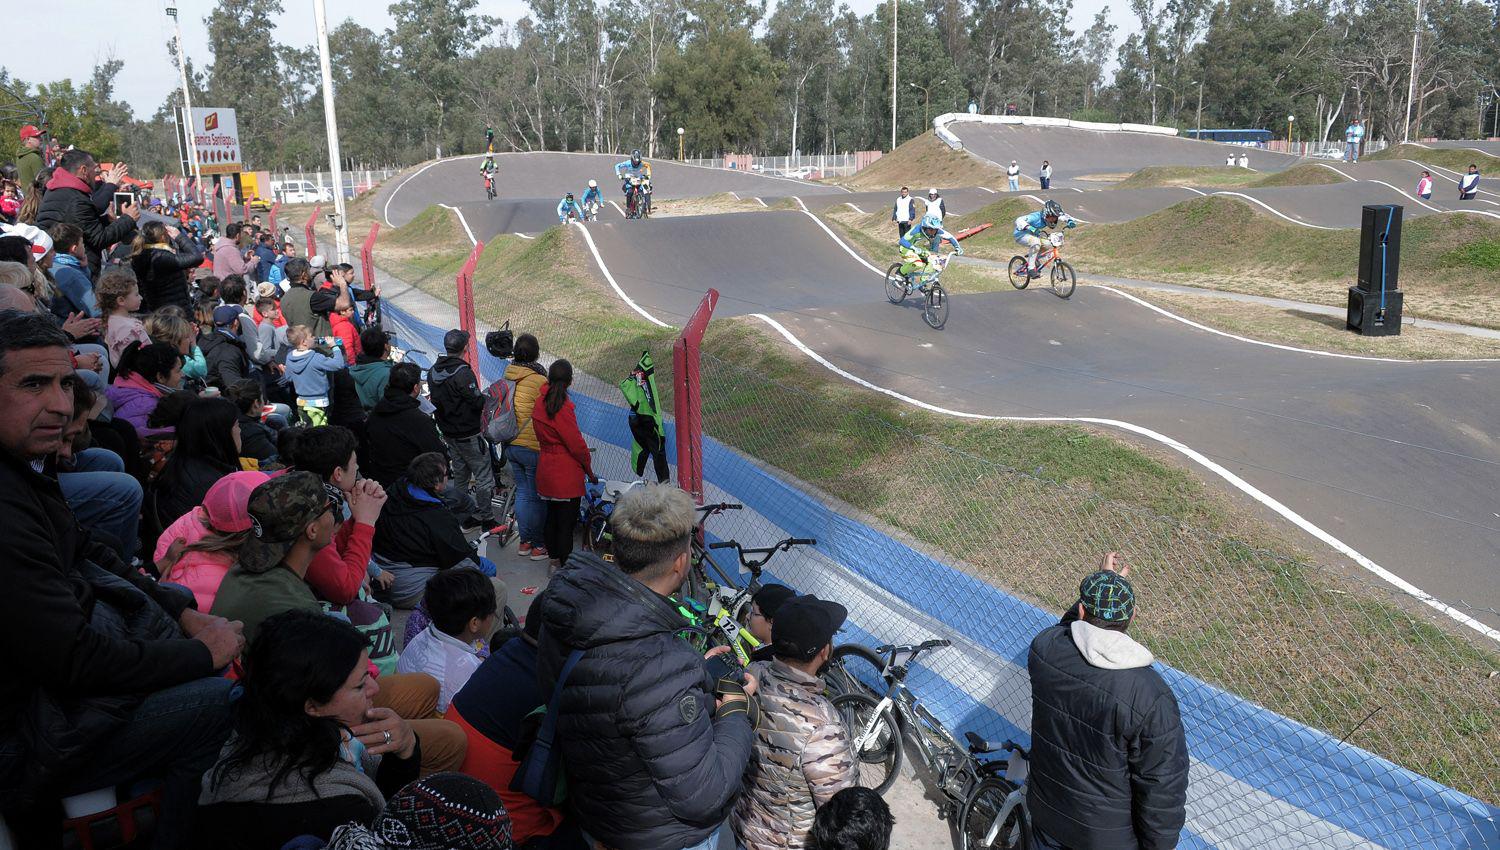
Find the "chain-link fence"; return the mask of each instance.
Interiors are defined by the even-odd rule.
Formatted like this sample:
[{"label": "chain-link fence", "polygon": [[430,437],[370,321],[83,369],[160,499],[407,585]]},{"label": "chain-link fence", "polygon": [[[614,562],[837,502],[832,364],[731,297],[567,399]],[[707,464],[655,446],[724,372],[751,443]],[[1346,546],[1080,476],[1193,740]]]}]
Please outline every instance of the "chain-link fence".
[{"label": "chain-link fence", "polygon": [[[1500,846],[1500,654],[1485,639],[1362,574],[1255,546],[1230,532],[1200,528],[1003,464],[985,445],[1030,434],[1026,426],[958,425],[877,400],[855,387],[827,379],[794,354],[773,348],[760,328],[722,319],[711,326],[701,364],[704,469],[711,496],[743,502],[748,510],[714,519],[710,532],[760,546],[785,536],[817,537],[816,549],[781,557],[769,569],[797,589],[841,599],[851,608],[850,638],[886,643],[942,636],[954,641],[953,650],[931,655],[909,683],[953,729],[1024,740],[1031,721],[1025,647],[1076,599],[1078,583],[1105,551],[1118,550],[1133,566],[1140,607],[1130,633],[1154,652],[1180,704],[1193,762],[1185,847],[1371,847],[1492,848]],[[644,348],[655,356],[663,410],[672,410],[671,344],[677,332],[626,319],[594,295],[533,275],[514,275],[515,285],[494,285],[482,264],[475,292],[480,322],[537,334],[548,356],[570,358],[579,372],[580,417],[592,439],[630,440],[616,382],[626,376]],[[1066,444],[1102,439],[1080,428],[1051,435]],[[634,477],[617,458],[600,475]],[[452,281],[433,279],[429,288],[451,300]],[[1493,625],[1497,612],[1455,606]]]},{"label": "chain-link fence", "polygon": [[[334,181],[330,171],[290,171],[270,173],[270,199],[281,201],[286,204],[332,202]],[[344,171],[342,175],[343,192],[346,199],[350,199],[373,188],[386,179],[402,170],[399,166],[363,167]]]}]

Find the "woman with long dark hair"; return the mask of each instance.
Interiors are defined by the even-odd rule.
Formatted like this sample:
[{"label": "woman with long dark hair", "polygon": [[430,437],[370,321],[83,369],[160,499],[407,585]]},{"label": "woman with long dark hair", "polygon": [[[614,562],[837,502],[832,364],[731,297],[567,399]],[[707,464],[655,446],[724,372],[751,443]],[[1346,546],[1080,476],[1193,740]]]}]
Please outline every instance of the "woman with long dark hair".
[{"label": "woman with long dark hair", "polygon": [[190,238],[176,228],[158,221],[150,221],[142,225],[133,243],[130,264],[137,278],[142,298],[142,309],[149,312],[166,305],[174,305],[190,310],[189,272],[202,265],[204,257]]},{"label": "woman with long dark hair", "polygon": [[553,362],[548,372],[548,380],[533,408],[531,421],[540,447],[536,478],[536,492],[546,504],[544,542],[552,570],[564,565],[572,550],[585,478],[592,483],[598,480],[592,470],[590,453],[578,426],[573,403],[567,393],[574,377],[570,361],[560,359]]},{"label": "woman with long dark hair", "polygon": [[17,222],[25,224],[35,224],[38,212],[43,198],[46,192],[46,187],[52,176],[53,169],[44,167],[37,174],[30,187],[22,187],[25,197],[17,214]]},{"label": "woman with long dark hair", "polygon": [[167,343],[155,342],[143,346],[138,342],[131,342],[125,349],[117,366],[111,386],[105,392],[114,407],[114,417],[130,422],[141,439],[153,439],[170,433],[170,429],[153,429],[148,424],[148,419],[162,397],[181,388],[184,358],[177,348]]},{"label": "woman with long dark hair", "polygon": [[245,691],[236,706],[233,731],[216,765],[204,776],[198,811],[198,845],[225,848],[273,848],[307,834],[327,841],[336,828],[349,822],[370,825],[385,807],[385,798],[417,778],[420,764],[419,742],[410,725],[389,709],[372,706],[380,687],[371,675],[367,639],[349,623],[318,612],[297,609],[265,619],[244,658],[241,682]]},{"label": "woman with long dark hair", "polygon": [[211,486],[224,476],[240,470],[239,456],[241,445],[237,408],[229,400],[218,397],[199,397],[188,404],[175,424],[176,444],[153,488],[153,501],[157,520],[165,527],[201,504]]}]

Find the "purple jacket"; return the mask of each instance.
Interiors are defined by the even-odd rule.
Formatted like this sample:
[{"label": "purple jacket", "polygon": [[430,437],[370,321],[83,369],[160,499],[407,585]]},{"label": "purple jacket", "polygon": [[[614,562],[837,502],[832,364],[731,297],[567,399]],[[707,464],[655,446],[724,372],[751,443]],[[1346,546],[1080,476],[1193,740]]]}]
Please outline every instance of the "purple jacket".
[{"label": "purple jacket", "polygon": [[148,428],[147,421],[163,395],[154,385],[136,373],[124,378],[119,378],[105,390],[107,397],[114,407],[114,416],[130,422],[140,438],[152,438],[173,434],[174,428]]}]

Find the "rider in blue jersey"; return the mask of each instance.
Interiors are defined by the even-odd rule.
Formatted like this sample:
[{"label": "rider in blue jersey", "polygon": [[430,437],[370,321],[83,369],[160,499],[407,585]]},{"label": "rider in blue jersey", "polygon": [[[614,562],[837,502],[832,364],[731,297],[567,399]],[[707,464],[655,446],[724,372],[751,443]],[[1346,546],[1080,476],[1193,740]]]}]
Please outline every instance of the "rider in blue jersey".
[{"label": "rider in blue jersey", "polygon": [[615,165],[614,170],[617,178],[622,180],[622,190],[628,196],[630,188],[630,177],[639,176],[650,179],[651,175],[651,167],[649,162],[643,160],[640,152],[637,148],[632,153],[631,157]]},{"label": "rider in blue jersey", "polygon": [[598,188],[596,180],[590,179],[588,182],[588,187],[581,199],[581,204],[586,208],[590,203],[602,205],[602,194]]},{"label": "rider in blue jersey", "polygon": [[923,217],[919,226],[907,232],[898,242],[903,263],[900,271],[902,275],[909,275],[918,270],[925,268],[927,259],[932,252],[939,251],[944,241],[950,242],[954,246],[956,254],[962,255],[964,252],[957,238],[943,228],[942,219],[935,214],[928,214]]},{"label": "rider in blue jersey", "polygon": [[1043,245],[1042,234],[1047,227],[1056,227],[1063,225],[1071,230],[1078,223],[1072,217],[1065,214],[1060,204],[1054,200],[1047,200],[1040,211],[1016,218],[1014,225],[1014,238],[1016,243],[1027,248],[1028,273],[1030,278],[1037,278],[1040,274],[1036,267],[1038,254]]},{"label": "rider in blue jersey", "polygon": [[557,213],[560,223],[565,223],[570,215],[577,217],[581,222],[584,218],[583,208],[575,199],[573,193],[568,192],[560,202],[557,208]]}]

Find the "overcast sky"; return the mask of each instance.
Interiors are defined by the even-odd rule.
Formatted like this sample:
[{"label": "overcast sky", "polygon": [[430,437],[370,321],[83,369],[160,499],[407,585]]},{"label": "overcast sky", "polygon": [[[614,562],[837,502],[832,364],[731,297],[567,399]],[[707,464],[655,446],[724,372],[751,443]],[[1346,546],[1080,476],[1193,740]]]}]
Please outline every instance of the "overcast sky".
[{"label": "overcast sky", "polygon": [[[172,33],[170,20],[164,15],[165,0],[129,0],[125,3],[100,4],[99,0],[47,0],[43,2],[7,1],[6,17],[10,34],[0,62],[11,74],[32,83],[70,77],[79,82],[86,80],[96,62],[111,55],[125,62],[117,81],[116,97],[129,103],[139,118],[151,115],[178,82],[164,48]],[[185,47],[198,68],[208,64],[207,32],[202,19],[217,5],[211,0],[178,0]],[[281,0],[286,11],[275,20],[277,42],[306,46],[314,43],[314,18],[311,0]],[[351,16],[370,29],[382,30],[392,24],[384,0],[325,0],[331,27]],[[1126,0],[1074,0],[1072,28],[1084,29],[1099,9],[1109,5],[1119,38],[1134,29]],[[512,22],[529,13],[526,0],[479,0],[479,11]],[[880,0],[844,0],[856,13],[867,14]],[[42,36],[62,21],[70,22],[68,36],[64,41]]]}]

